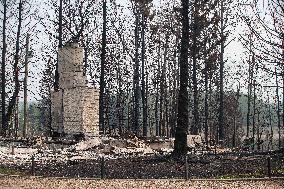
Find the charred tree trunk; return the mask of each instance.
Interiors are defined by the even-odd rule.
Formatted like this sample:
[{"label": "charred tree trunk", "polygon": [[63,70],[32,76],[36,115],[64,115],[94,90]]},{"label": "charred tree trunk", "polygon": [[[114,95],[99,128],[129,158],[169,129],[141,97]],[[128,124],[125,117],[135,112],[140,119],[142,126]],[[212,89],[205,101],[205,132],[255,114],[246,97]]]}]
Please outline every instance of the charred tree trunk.
[{"label": "charred tree trunk", "polygon": [[140,91],[139,82],[139,30],[140,14],[138,10],[139,9],[136,9],[136,13],[135,18],[136,16],[135,23],[135,56],[133,82],[133,89],[134,93],[133,98],[133,122],[132,129],[136,136],[138,136],[139,132],[139,89]]},{"label": "charred tree trunk", "polygon": [[106,0],[103,0],[103,22],[102,41],[102,48],[101,57],[100,82],[99,101],[99,124],[103,134],[105,134],[105,130],[104,113],[104,104],[105,84],[105,68],[106,50],[106,21],[107,23],[106,16]]},{"label": "charred tree trunk", "polygon": [[[170,129],[170,137],[174,137],[175,133],[175,129],[177,124],[177,91],[179,72],[179,61],[175,58],[173,64],[173,73],[172,77],[174,81],[173,84],[172,95],[171,112],[170,118],[171,116]],[[180,46],[179,39],[181,39],[177,36],[176,35],[176,40],[174,48],[177,49],[174,51],[174,55],[173,57],[177,57],[178,51],[179,53]],[[169,83],[171,82],[169,77]]]},{"label": "charred tree trunk", "polygon": [[207,147],[208,145],[208,119],[209,115],[208,108],[208,73],[209,75],[208,70],[208,63],[205,63],[205,100],[204,104],[205,112],[204,129],[205,131],[205,143]]},{"label": "charred tree trunk", "polygon": [[250,109],[251,103],[250,105],[251,97],[251,65],[249,65],[249,71],[248,86],[248,90],[247,105],[247,121],[246,128],[247,126],[246,131],[246,136],[248,139],[249,135],[250,119]]},{"label": "charred tree trunk", "polygon": [[[233,116],[233,132],[232,147],[234,148],[236,147],[237,139],[236,141],[237,131],[238,130],[236,121],[237,117],[235,113]],[[240,94],[241,85],[240,87],[240,81],[239,81],[236,95],[237,103],[237,107],[239,107],[239,99],[241,95]]]},{"label": "charred tree trunk", "polygon": [[123,119],[123,112],[124,108],[122,99],[122,93],[121,78],[122,80],[121,75],[120,66],[117,66],[117,84],[118,88],[116,98],[116,108],[117,122],[118,130],[120,137],[122,134],[122,127],[123,123],[122,125]]},{"label": "charred tree trunk", "polygon": [[[248,90],[247,105],[247,120],[246,137],[249,138],[250,128],[250,121],[251,105],[251,100],[252,86],[253,72],[253,68],[251,62],[249,62],[249,68],[248,73],[249,71],[248,84]],[[251,52],[251,48],[250,46],[250,50]]]},{"label": "charred tree trunk", "polygon": [[19,74],[19,70],[18,63],[19,65],[20,42],[21,30],[22,20],[22,16],[23,4],[22,0],[20,0],[19,5],[18,26],[17,31],[16,44],[15,61],[13,67],[13,72],[14,80],[15,84],[13,94],[9,102],[9,104],[7,110],[5,121],[7,121],[3,124],[8,125],[8,121],[10,121],[17,102],[17,98],[19,94],[20,89]]},{"label": "charred tree trunk", "polygon": [[14,112],[14,128],[9,131],[9,137],[16,137],[16,130],[19,126],[19,97],[17,97],[16,100]]},{"label": "charred tree trunk", "polygon": [[166,67],[167,59],[168,43],[168,38],[169,38],[167,34],[166,35],[166,41],[164,47],[164,59],[163,64],[161,61],[161,71],[160,88],[160,121],[161,135],[164,136],[165,136],[166,130],[166,115],[165,113],[166,109],[165,103],[166,105],[166,99],[167,97],[166,92],[167,94],[166,87]]},{"label": "charred tree trunk", "polygon": [[174,151],[173,153],[177,155],[187,154],[187,144],[188,122],[189,124],[188,115],[188,80],[189,76],[188,69],[188,58],[189,36],[189,19],[188,15],[189,11],[189,0],[182,0],[182,34],[181,43],[180,66],[180,76],[179,74],[180,82],[178,100],[178,108],[177,125],[175,133]]},{"label": "charred tree trunk", "polygon": [[279,92],[278,76],[277,73],[276,69],[275,67],[275,72],[276,88],[276,92],[277,108],[277,121],[278,125],[277,123],[278,127],[278,147],[280,150],[281,146],[281,124],[280,111],[280,107]]},{"label": "charred tree trunk", "polygon": [[236,117],[237,116],[233,115],[233,132],[232,143],[232,147],[235,148],[236,146]]},{"label": "charred tree trunk", "polygon": [[224,20],[223,22],[224,15],[223,17],[224,9],[223,0],[221,2],[221,40],[220,59],[220,79],[219,104],[219,119],[218,136],[218,140],[224,140],[224,82],[223,84],[224,78],[224,52],[225,46],[224,27]]},{"label": "charred tree trunk", "polygon": [[257,117],[258,115],[257,119],[258,117],[257,126],[257,150],[260,151],[260,141],[261,137],[260,128],[260,110],[257,110]]},{"label": "charred tree trunk", "polygon": [[28,74],[28,61],[29,45],[29,34],[27,34],[26,41],[26,50],[25,65],[25,69],[24,86],[24,118],[23,133],[23,137],[25,138],[27,134],[28,120],[28,97],[27,93],[28,89],[27,91]]},{"label": "charred tree trunk", "polygon": [[253,145],[253,151],[255,148],[255,123],[256,107],[256,93],[255,80],[253,80],[253,111],[252,124],[253,128],[252,129]]},{"label": "charred tree trunk", "polygon": [[[273,140],[273,133],[272,118],[271,106],[270,103],[269,94],[267,91],[267,98],[268,112],[269,116],[268,114],[269,119],[270,135],[269,144],[270,144],[269,146],[271,147],[271,151],[273,148],[273,144],[272,146]],[[270,148],[269,149],[270,151]]]},{"label": "charred tree trunk", "polygon": [[157,82],[156,86],[156,90],[155,105],[155,120],[156,136],[160,136],[160,127],[158,113],[158,103],[159,99],[158,101],[159,97],[158,86],[158,82]]},{"label": "charred tree trunk", "polygon": [[[210,142],[213,138],[214,139],[213,129],[212,116],[212,112],[211,110],[209,111],[208,112],[209,115],[207,116],[211,118],[210,119],[208,122],[208,138],[210,138],[210,140],[208,140],[208,144],[210,144]],[[209,92],[208,96],[209,100],[208,99],[209,103],[213,103],[212,100],[212,92],[213,94],[212,85],[213,81],[212,80],[212,76],[210,73],[209,84]]]},{"label": "charred tree trunk", "polygon": [[198,12],[198,8],[197,1],[195,0],[193,5],[192,18],[193,16],[192,25],[192,45],[191,49],[192,63],[192,74],[193,94],[193,125],[192,125],[190,130],[192,135],[196,135],[198,134],[199,126],[199,115],[198,100],[198,96],[197,69],[197,65],[198,49],[197,45],[198,41],[197,42],[198,32],[198,17],[197,19]]},{"label": "charred tree trunk", "polygon": [[[52,126],[52,111],[51,104],[52,106],[51,100],[52,88],[50,84],[48,84],[48,111],[49,109],[47,118],[48,122],[47,136],[52,136],[53,131]],[[48,76],[50,81],[52,81],[52,73],[51,58],[50,58],[47,63],[48,71]]]},{"label": "charred tree trunk", "polygon": [[[61,48],[62,48],[63,44],[63,39],[62,37],[63,29],[62,25],[63,27],[62,19],[63,21],[63,0],[60,0],[59,3],[59,13],[58,17],[59,21],[58,26],[58,47]],[[59,64],[58,59],[58,53],[57,55],[57,59],[55,67],[55,74],[54,78],[55,76],[54,86],[54,90],[57,91],[59,90],[59,79],[58,64]]]},{"label": "charred tree trunk", "polygon": [[6,98],[5,99],[6,93],[6,53],[6,30],[7,12],[7,1],[5,0],[3,0],[3,22],[2,41],[2,53],[1,72],[1,104],[2,118],[2,122],[1,135],[4,136],[5,136],[7,129],[8,125],[6,119],[6,102],[5,104]]},{"label": "charred tree trunk", "polygon": [[282,65],[281,63],[282,67],[282,127],[284,130],[284,73],[283,75],[284,71],[284,33],[282,33]]},{"label": "charred tree trunk", "polygon": [[147,121],[147,99],[146,90],[145,73],[145,33],[146,21],[144,13],[142,15],[142,29],[141,33],[142,43],[141,58],[142,68],[142,89],[141,94],[142,98],[143,114],[143,136],[147,136],[147,130],[148,126]]}]

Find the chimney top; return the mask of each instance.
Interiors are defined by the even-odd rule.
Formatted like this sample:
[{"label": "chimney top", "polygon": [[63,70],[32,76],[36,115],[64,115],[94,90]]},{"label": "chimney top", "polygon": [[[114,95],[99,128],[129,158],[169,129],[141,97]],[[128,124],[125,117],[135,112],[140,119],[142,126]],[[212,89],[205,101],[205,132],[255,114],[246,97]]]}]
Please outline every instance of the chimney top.
[{"label": "chimney top", "polygon": [[79,47],[79,43],[76,42],[72,42],[71,41],[70,46],[75,48]]},{"label": "chimney top", "polygon": [[76,48],[80,47],[78,42],[76,42],[70,41],[72,42],[68,42],[63,46],[66,47],[71,47]]}]

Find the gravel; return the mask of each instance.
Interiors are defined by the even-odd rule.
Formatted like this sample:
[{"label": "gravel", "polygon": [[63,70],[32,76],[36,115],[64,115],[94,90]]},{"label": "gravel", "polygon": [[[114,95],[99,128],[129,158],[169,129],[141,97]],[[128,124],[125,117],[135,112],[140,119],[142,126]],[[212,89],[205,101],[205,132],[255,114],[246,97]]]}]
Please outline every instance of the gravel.
[{"label": "gravel", "polygon": [[173,180],[91,180],[69,179],[44,178],[22,177],[0,177],[0,189],[54,189],[52,188],[61,189],[89,189],[93,188],[108,189],[119,189],[138,188],[142,189],[145,188],[152,189],[156,188],[161,189],[168,189],[172,188],[176,189],[189,188],[198,189],[196,188],[227,189],[225,188],[231,189],[235,188],[242,189],[277,189],[284,188],[284,184],[283,181],[272,180],[264,181],[195,181]]}]

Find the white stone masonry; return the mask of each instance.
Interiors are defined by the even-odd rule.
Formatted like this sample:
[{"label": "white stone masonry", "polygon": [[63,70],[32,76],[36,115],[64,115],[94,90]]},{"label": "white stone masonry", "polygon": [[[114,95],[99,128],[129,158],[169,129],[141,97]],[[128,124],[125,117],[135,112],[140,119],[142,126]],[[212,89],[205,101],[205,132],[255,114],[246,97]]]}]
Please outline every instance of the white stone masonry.
[{"label": "white stone masonry", "polygon": [[97,136],[99,133],[99,125],[98,121],[99,105],[99,91],[93,88],[89,88],[86,83],[87,78],[83,74],[83,49],[79,47],[77,43],[74,43],[59,49],[59,55],[58,53],[59,63],[58,67],[59,75],[59,83],[60,91],[52,93],[52,127],[55,132],[62,133],[69,135],[80,134],[84,134],[88,136]]}]

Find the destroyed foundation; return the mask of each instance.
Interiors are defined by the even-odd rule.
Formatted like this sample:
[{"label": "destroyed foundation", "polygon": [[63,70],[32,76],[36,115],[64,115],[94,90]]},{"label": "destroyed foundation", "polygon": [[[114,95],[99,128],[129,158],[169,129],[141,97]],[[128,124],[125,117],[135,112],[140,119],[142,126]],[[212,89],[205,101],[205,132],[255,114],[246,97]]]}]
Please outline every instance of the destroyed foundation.
[{"label": "destroyed foundation", "polygon": [[53,92],[51,96],[51,100],[52,104],[51,108],[52,120],[52,126],[53,132],[62,135],[71,135],[97,136],[99,133],[98,112],[99,110],[99,93],[97,89],[87,87],[87,77],[83,73],[83,49],[79,47],[78,43],[72,43],[59,49],[58,55],[59,63],[58,67],[59,77],[59,91]]}]

